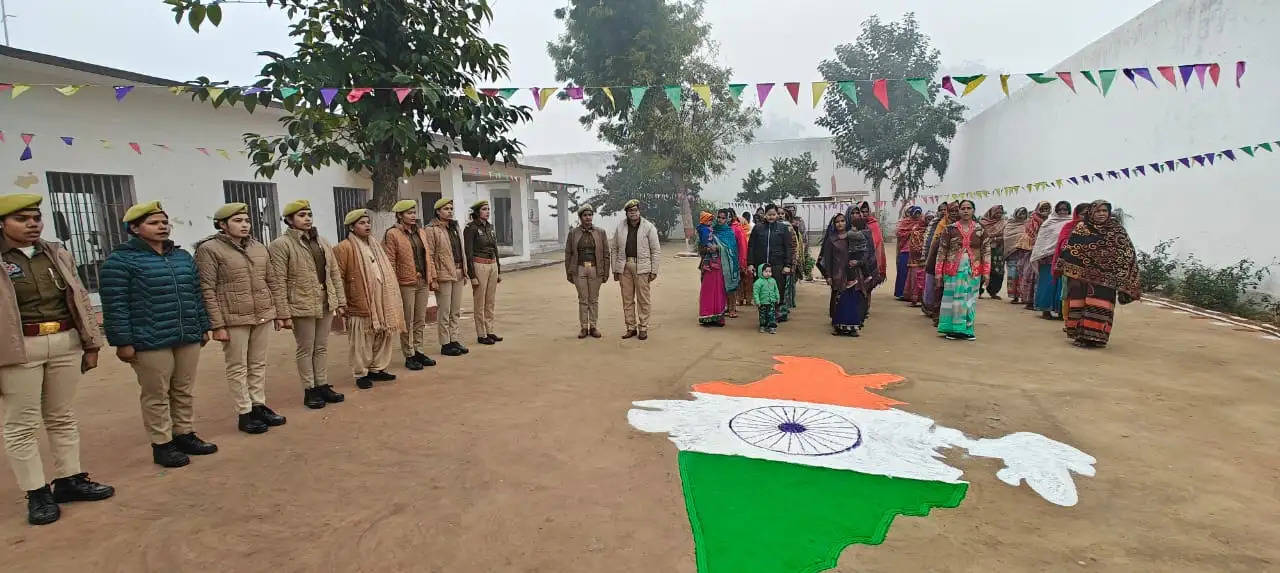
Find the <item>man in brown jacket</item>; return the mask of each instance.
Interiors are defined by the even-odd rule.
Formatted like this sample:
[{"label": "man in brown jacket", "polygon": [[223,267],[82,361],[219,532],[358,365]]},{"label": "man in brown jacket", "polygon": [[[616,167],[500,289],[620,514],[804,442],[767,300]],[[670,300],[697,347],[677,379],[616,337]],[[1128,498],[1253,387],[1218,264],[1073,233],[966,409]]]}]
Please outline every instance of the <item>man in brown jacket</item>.
[{"label": "man in brown jacket", "polygon": [[283,220],[289,229],[268,246],[270,264],[266,281],[272,293],[276,330],[292,329],[296,344],[295,360],[304,389],[304,405],[312,409],[323,409],[327,404],[344,402],[344,395],[334,391],[327,381],[327,341],[334,317],[345,314],[346,300],[341,273],[331,247],[316,231],[309,201],[298,200],[286,204],[282,210]]},{"label": "man in brown jacket", "polygon": [[437,332],[442,355],[454,357],[466,354],[470,351],[460,343],[459,326],[465,286],[469,283],[462,235],[454,215],[454,206],[452,198],[442,198],[435,203],[435,219],[427,228],[432,259],[434,263],[434,280],[437,286],[435,293],[438,307],[437,316]]},{"label": "man in brown jacket", "polygon": [[577,212],[581,223],[570,231],[565,245],[565,264],[567,280],[576,286],[578,297],[580,332],[577,338],[582,339],[587,337],[602,338],[598,327],[598,295],[601,284],[607,282],[611,266],[608,240],[605,231],[593,225],[594,209],[591,205],[583,205]]},{"label": "man in brown jacket", "polygon": [[[5,272],[0,279],[0,400],[3,404],[5,450],[19,486],[28,493],[28,522],[34,525],[50,524],[60,517],[59,503],[107,499],[114,494],[114,488],[93,482],[80,469],[78,424],[72,407],[80,375],[97,366],[99,350],[103,342],[87,292],[79,281],[74,260],[63,247],[39,239],[43,230],[40,194],[0,195],[0,216],[3,220],[0,247]],[[37,440],[42,422],[47,433],[57,479],[46,483]]]},{"label": "man in brown jacket", "polygon": [[427,315],[431,291],[437,288],[431,272],[433,263],[431,251],[427,248],[429,240],[426,232],[420,227],[417,203],[412,200],[401,200],[391,208],[398,222],[384,233],[383,246],[395,272],[401,295],[407,328],[400,336],[401,349],[405,359],[405,367],[410,370],[419,370],[437,363],[424,353]]},{"label": "man in brown jacket", "polygon": [[251,236],[252,224],[246,203],[228,203],[214,212],[214,226],[219,232],[195,244],[195,259],[200,285],[214,340],[222,343],[226,377],[238,414],[238,429],[249,434],[265,433],[271,426],[285,425],[286,419],[267,406],[265,394],[269,333],[275,314],[267,279],[269,256],[266,247]]},{"label": "man in brown jacket", "polygon": [[372,227],[368,209],[357,209],[348,213],[344,220],[350,234],[333,250],[342,274],[347,301],[347,322],[351,364],[358,389],[370,389],[375,381],[396,380],[395,376],[386,372],[391,360],[391,340],[394,335],[405,328],[400,293],[393,268],[380,243],[371,239]]}]

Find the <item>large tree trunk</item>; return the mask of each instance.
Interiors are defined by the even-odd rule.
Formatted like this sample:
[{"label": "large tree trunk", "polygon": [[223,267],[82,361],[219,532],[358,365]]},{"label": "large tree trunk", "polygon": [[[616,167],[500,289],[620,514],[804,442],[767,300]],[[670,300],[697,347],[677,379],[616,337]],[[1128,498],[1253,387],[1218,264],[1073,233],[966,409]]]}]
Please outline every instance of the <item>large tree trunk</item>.
[{"label": "large tree trunk", "polygon": [[[404,170],[402,161],[399,156],[392,151],[388,150],[378,152],[378,160],[371,171],[372,191],[372,196],[366,207],[372,211],[371,218],[374,236],[380,237],[395,223],[394,216],[390,211],[395,202],[399,199],[398,188],[400,183],[399,179]],[[419,217],[423,216],[423,206],[419,206]]]},{"label": "large tree trunk", "polygon": [[692,211],[690,206],[688,190],[681,174],[677,173],[673,175],[673,179],[677,192],[677,200],[679,204],[679,210],[681,222],[684,230],[684,237],[686,245],[686,251],[693,252],[692,240],[696,233],[693,221]]}]

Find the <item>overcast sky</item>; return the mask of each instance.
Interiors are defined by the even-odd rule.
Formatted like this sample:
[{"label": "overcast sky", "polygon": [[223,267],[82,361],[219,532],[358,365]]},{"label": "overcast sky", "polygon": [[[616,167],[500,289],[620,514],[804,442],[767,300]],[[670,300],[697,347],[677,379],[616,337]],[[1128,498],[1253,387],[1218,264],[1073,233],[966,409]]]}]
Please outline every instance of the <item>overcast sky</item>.
[{"label": "overcast sky", "polygon": [[[862,21],[873,14],[892,21],[913,10],[942,56],[944,70],[960,75],[967,71],[1042,72],[1151,6],[1155,0],[847,0],[708,0],[706,12],[714,40],[720,43],[720,63],[732,67],[737,82],[804,82],[798,107],[780,85],[767,101],[760,140],[829,135],[812,122],[818,115],[811,109],[807,82],[821,79],[815,65],[832,56],[834,45],[855,41]],[[15,47],[177,80],[203,75],[237,83],[250,83],[263,61],[254,54],[260,50],[291,52],[284,15],[262,5],[226,4],[221,29],[206,25],[198,35],[185,25],[178,26],[161,0],[5,0],[9,15],[10,44]],[[511,87],[554,86],[554,68],[544,46],[562,31],[552,12],[568,0],[492,0],[496,18],[486,33],[491,40],[505,44],[511,52]],[[606,149],[576,122],[580,107],[554,100],[516,133],[532,155]],[[517,94],[519,103],[532,104],[529,92]],[[1,78],[7,82],[21,82],[21,78]]]}]

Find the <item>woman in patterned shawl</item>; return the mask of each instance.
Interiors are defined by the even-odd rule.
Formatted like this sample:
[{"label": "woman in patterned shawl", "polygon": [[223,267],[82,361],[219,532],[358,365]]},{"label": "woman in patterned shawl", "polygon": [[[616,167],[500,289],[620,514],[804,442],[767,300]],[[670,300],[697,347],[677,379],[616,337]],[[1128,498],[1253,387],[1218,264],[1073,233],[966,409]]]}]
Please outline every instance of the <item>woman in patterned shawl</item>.
[{"label": "woman in patterned shawl", "polygon": [[[1025,233],[1026,227],[1029,223],[1028,210],[1023,206],[1015,210],[1012,220],[1005,227],[1002,235],[1003,251],[1005,258],[1005,267],[1008,296],[1012,299],[1011,303],[1016,304],[1020,303],[1019,277],[1020,261],[1015,255],[1021,257],[1029,253],[1019,253],[1016,246]],[[993,241],[998,239],[993,237]]]},{"label": "woman in patterned shawl", "polygon": [[930,263],[935,261],[936,251],[932,248],[936,243],[936,239],[940,232],[948,223],[948,213],[949,203],[943,202],[939,205],[935,222],[929,226],[925,236],[924,255],[925,259],[923,268],[925,273],[924,286],[920,296],[922,304],[922,312],[928,317],[933,318],[931,310],[936,302],[934,295],[935,294],[936,278],[934,274],[934,264]]},{"label": "woman in patterned shawl", "polygon": [[895,286],[894,293],[896,299],[902,301],[909,301],[908,292],[910,270],[910,237],[915,230],[923,227],[922,209],[917,206],[911,206],[906,210],[905,215],[899,221],[895,232],[897,249]]},{"label": "woman in patterned shawl", "polygon": [[1057,252],[1059,233],[1069,225],[1073,224],[1071,203],[1060,200],[1055,206],[1054,214],[1042,224],[1030,255],[1030,266],[1034,268],[1036,275],[1034,295],[1032,301],[1034,310],[1040,311],[1044,319],[1062,319],[1055,315],[1061,311],[1062,291],[1060,281],[1052,273],[1053,256]]},{"label": "woman in patterned shawl", "polygon": [[1030,264],[1030,255],[1043,222],[1049,218],[1052,213],[1052,205],[1047,201],[1041,201],[1037,206],[1030,219],[1024,228],[1024,232],[1016,244],[1014,254],[1005,256],[1017,260],[1018,289],[1019,297],[1014,300],[1025,304],[1028,309],[1032,308],[1034,301],[1034,291],[1036,276],[1036,268]]},{"label": "woman in patterned shawl", "polygon": [[838,212],[832,219],[827,229],[821,248],[817,265],[818,269],[828,280],[831,291],[829,311],[834,335],[857,337],[865,318],[865,302],[870,289],[866,276],[875,272],[875,261],[872,245],[865,231],[847,226],[845,216]]},{"label": "woman in patterned shawl", "polygon": [[904,294],[913,307],[919,307],[922,301],[926,278],[924,266],[927,253],[925,249],[927,235],[932,228],[934,214],[928,214],[912,231],[907,238],[908,261],[907,266],[907,283],[904,290]]},{"label": "woman in patterned shawl", "polygon": [[939,317],[938,332],[950,340],[975,340],[974,329],[978,296],[982,282],[990,276],[990,242],[986,240],[984,229],[974,218],[975,205],[972,201],[962,200],[959,204],[959,220],[949,225],[938,239],[935,275],[944,282]]},{"label": "woman in patterned shawl", "polygon": [[[727,297],[726,262],[730,262],[736,268],[736,255],[727,249],[727,245],[722,245],[712,227],[716,217],[709,212],[701,212],[698,225],[701,280],[699,296],[699,323],[703,326],[723,327],[725,323],[725,314],[728,304]],[[736,239],[733,245],[736,249]],[[734,280],[736,286],[737,276]]]},{"label": "woman in patterned shawl", "polygon": [[1112,216],[1111,203],[1101,200],[1093,202],[1085,219],[1074,228],[1056,264],[1056,270],[1068,279],[1067,300],[1068,313],[1064,330],[1075,345],[1088,348],[1106,346],[1113,326],[1115,303],[1126,304],[1140,298],[1141,291],[1134,247],[1121,222]]}]

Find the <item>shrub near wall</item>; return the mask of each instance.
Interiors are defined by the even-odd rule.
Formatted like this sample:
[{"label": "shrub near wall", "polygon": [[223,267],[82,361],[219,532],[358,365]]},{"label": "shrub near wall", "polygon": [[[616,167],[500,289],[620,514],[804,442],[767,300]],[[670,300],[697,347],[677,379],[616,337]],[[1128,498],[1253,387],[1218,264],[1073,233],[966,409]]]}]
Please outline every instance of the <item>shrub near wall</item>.
[{"label": "shrub near wall", "polygon": [[1227,267],[1217,268],[1206,265],[1192,254],[1180,261],[1175,259],[1170,252],[1177,238],[1159,242],[1150,252],[1138,250],[1138,268],[1143,291],[1161,293],[1187,303],[1206,309],[1229,313],[1248,318],[1280,324],[1280,301],[1265,293],[1260,292],[1256,289],[1270,273],[1272,264],[1263,266],[1249,259],[1242,259]]}]

